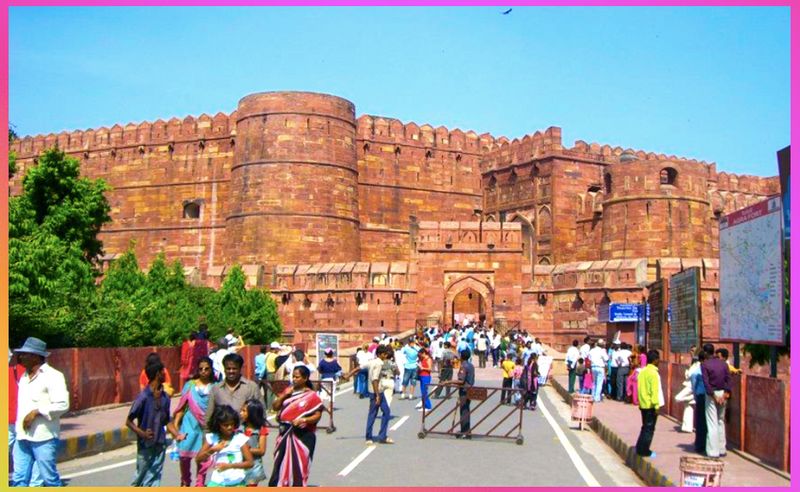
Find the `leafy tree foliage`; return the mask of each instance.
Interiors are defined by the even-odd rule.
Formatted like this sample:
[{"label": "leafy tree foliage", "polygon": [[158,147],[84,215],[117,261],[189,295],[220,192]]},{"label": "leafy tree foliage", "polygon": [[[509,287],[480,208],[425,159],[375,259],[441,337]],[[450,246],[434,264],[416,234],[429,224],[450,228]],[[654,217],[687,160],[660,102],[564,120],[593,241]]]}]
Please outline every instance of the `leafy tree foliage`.
[{"label": "leafy tree foliage", "polygon": [[[16,155],[14,151],[9,151],[9,165],[8,163],[9,179],[13,177],[16,172]],[[9,128],[8,133],[9,145],[15,140],[17,139],[17,135],[15,131],[11,128]]]},{"label": "leafy tree foliage", "polygon": [[266,289],[245,289],[246,278],[240,266],[236,265],[229,272],[220,290],[213,301],[213,307],[208,313],[209,327],[213,336],[218,337],[223,336],[229,328],[233,328],[236,333],[241,335],[245,341],[252,343],[265,343],[279,338],[282,328],[276,305]]},{"label": "leafy tree foliage", "polygon": [[110,207],[104,195],[109,188],[103,180],[93,180],[80,177],[78,160],[67,156],[59,149],[49,149],[39,156],[38,165],[30,169],[23,178],[23,193],[20,199],[32,212],[35,223],[66,241],[72,243],[77,243],[89,261],[95,261],[102,251],[102,244],[97,235],[104,224],[110,222]]},{"label": "leafy tree foliage", "polygon": [[163,254],[156,257],[146,274],[141,270],[134,252],[135,242],[123,255],[113,262],[99,285],[95,259],[102,253],[102,244],[96,234],[109,219],[109,207],[104,195],[108,188],[103,181],[80,178],[78,161],[53,148],[41,154],[37,165],[26,172],[21,196],[11,197],[9,205],[9,253],[10,341],[13,347],[22,343],[27,336],[41,337],[52,347],[81,346],[107,347],[120,346],[177,345],[196,329],[200,319],[207,320],[212,336],[219,337],[231,326],[250,343],[267,343],[280,337],[281,327],[275,303],[265,289],[245,290],[245,275],[238,265],[232,269],[220,291],[188,284],[180,261],[168,265]]},{"label": "leafy tree foliage", "polygon": [[39,158],[39,165],[30,169],[24,178],[22,195],[9,198],[9,300],[10,342],[18,343],[27,336],[39,336],[55,346],[74,344],[78,327],[83,324],[94,293],[97,272],[91,260],[101,253],[101,244],[96,236],[102,225],[110,220],[108,216],[109,207],[103,193],[107,188],[104,182],[80,178],[78,161],[55,149],[45,151]]}]

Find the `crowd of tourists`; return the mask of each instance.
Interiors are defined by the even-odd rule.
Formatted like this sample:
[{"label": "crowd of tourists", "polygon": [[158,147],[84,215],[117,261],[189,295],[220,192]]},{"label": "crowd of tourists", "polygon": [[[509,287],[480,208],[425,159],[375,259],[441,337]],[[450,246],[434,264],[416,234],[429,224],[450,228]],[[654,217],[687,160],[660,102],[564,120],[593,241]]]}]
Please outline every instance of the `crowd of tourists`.
[{"label": "crowd of tourists", "polygon": [[[578,340],[574,340],[565,357],[568,373],[568,392],[590,395],[596,404],[607,398],[636,405],[641,411],[642,425],[636,448],[637,455],[654,458],[655,454],[650,448],[655,430],[658,411],[665,403],[658,366],[660,354],[656,349],[648,351],[642,346],[634,347],[624,342],[614,341],[608,349],[604,340],[586,337],[581,345]],[[711,344],[706,344],[701,348],[691,347],[692,362],[685,374],[684,389],[676,395],[675,400],[685,402],[681,431],[695,433],[694,449],[699,455],[717,458],[726,455],[725,410],[731,391],[730,375],[741,371],[728,362],[729,354],[727,348],[716,348]]]},{"label": "crowd of tourists", "polygon": [[[271,486],[306,486],[316,441],[316,426],[322,416],[324,401],[333,398],[337,382],[354,378],[354,392],[368,401],[365,437],[367,445],[394,443],[387,434],[393,398],[415,400],[419,384],[419,412],[432,409],[432,399],[449,398],[457,388],[460,430],[456,437],[470,439],[470,388],[475,382],[474,355],[479,367],[493,366],[502,369],[502,403],[535,410],[540,379],[539,360],[546,353],[540,341],[523,331],[512,330],[502,335],[483,323],[469,322],[451,327],[430,327],[403,341],[384,335],[356,349],[354,369],[345,373],[332,349],[326,349],[314,365],[303,351],[277,342],[262,346],[253,361],[255,381],[242,377],[243,358],[238,353],[245,342],[232,331],[211,344],[204,324],[182,344],[178,403],[171,409],[171,397],[176,390],[157,352],[147,355],[139,380],[141,391],[131,406],[125,423],[137,437],[136,472],[132,486],[159,486],[167,454],[179,464],[181,486],[256,486],[265,481]],[[58,486],[62,483],[55,465],[61,416],[69,409],[69,395],[63,374],[47,364],[48,353],[44,341],[31,337],[9,357],[9,449],[12,459],[11,486]],[[650,449],[659,409],[665,405],[656,351],[614,340],[608,348],[603,339],[584,338],[583,345],[575,339],[565,355],[569,392],[589,395],[596,404],[611,399],[639,406],[643,424],[635,447],[638,456],[656,456]],[[730,375],[739,371],[728,362],[728,350],[707,344],[698,350],[692,347],[693,362],[685,374],[684,388],[675,398],[686,403],[681,430],[695,433],[694,451],[708,457],[726,456],[724,415],[731,388]],[[264,461],[270,429],[266,419],[274,417],[277,424],[271,471]],[[309,381],[314,378],[329,382],[314,389]],[[275,381],[283,381],[284,391],[273,392]],[[377,435],[373,430],[380,411],[381,421]],[[432,382],[432,373],[439,371],[438,381]]]}]

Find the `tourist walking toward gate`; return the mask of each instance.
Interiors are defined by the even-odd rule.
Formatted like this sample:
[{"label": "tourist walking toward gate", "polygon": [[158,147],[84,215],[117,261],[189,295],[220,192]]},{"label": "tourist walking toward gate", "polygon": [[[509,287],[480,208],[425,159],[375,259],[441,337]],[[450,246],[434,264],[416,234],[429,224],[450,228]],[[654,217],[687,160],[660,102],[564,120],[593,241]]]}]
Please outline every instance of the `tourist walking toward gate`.
[{"label": "tourist walking toward gate", "polygon": [[568,349],[565,356],[565,362],[568,372],[568,391],[571,395],[575,390],[576,372],[575,372],[577,361],[580,357],[580,352],[578,348],[579,342],[576,338]]},{"label": "tourist walking toward gate", "polygon": [[[206,421],[206,413],[211,386],[213,382],[213,362],[207,357],[203,357],[198,364],[198,373],[184,385],[181,397],[173,417],[173,426],[179,431],[175,439],[179,455],[181,478],[181,486],[191,486],[191,463],[202,447],[204,439],[204,432],[203,427]],[[197,464],[197,474],[194,486],[204,486],[207,470],[209,463]]]},{"label": "tourist walking toward gate", "polygon": [[665,403],[661,387],[661,381],[657,366],[659,359],[659,354],[657,350],[650,350],[646,355],[648,364],[639,375],[638,386],[638,392],[639,406],[642,418],[642,427],[636,445],[636,452],[639,456],[655,458],[655,454],[650,448],[654,434],[658,410]]},{"label": "tourist walking toward gate", "polygon": [[428,389],[431,381],[432,359],[427,348],[422,347],[419,352],[418,372],[420,383],[422,401],[416,406],[421,412],[423,408],[429,411],[432,407],[428,393]]},{"label": "tourist walking toward gate", "polygon": [[446,398],[450,397],[452,388],[446,386],[444,383],[452,380],[453,376],[454,360],[456,356],[449,341],[444,343],[444,348],[442,352],[442,358],[440,367],[438,384],[436,389],[433,394],[433,398],[441,398],[442,389],[446,387]]},{"label": "tourist walking toward gate", "polygon": [[501,403],[506,404],[510,403],[511,399],[511,391],[507,391],[506,388],[512,388],[513,380],[513,373],[515,368],[515,364],[510,353],[506,353],[505,360],[501,363],[502,375],[503,376],[502,385],[504,389],[501,393]]},{"label": "tourist walking toward gate", "polygon": [[529,358],[527,363],[524,368],[521,377],[521,388],[524,392],[521,404],[523,408],[528,408],[531,410],[536,410],[539,384],[538,383],[539,374],[538,365],[538,354],[532,354]]},{"label": "tourist walking toward gate", "polygon": [[598,402],[602,401],[602,396],[605,378],[606,365],[609,359],[608,355],[605,349],[605,343],[603,339],[599,339],[589,351],[589,357],[591,364],[591,369],[593,384],[593,398],[594,402]]},{"label": "tourist walking toward gate", "polygon": [[46,351],[46,342],[34,337],[28,337],[21,348],[14,350],[20,365],[26,369],[18,381],[17,404],[15,427],[15,436],[16,440],[13,451],[13,472],[10,482],[11,486],[30,487],[34,467],[38,469],[38,474],[43,486],[61,486],[62,482],[56,467],[57,448],[60,430],[60,416],[69,409],[69,395],[63,374],[50,366],[45,359],[51,354]]},{"label": "tourist walking toward gate", "polygon": [[[309,380],[311,373],[307,366],[301,365],[294,368],[292,375],[292,386],[276,399],[272,408],[278,412],[279,433],[274,454],[274,466],[269,482],[270,487],[306,486],[316,445],[316,426],[322,415],[323,403],[313,388]],[[378,350],[388,348],[381,345]]]},{"label": "tourist walking toward gate", "polygon": [[630,361],[631,355],[630,346],[626,343],[622,343],[620,349],[616,351],[614,356],[617,365],[616,380],[616,393],[615,397],[617,401],[625,402],[626,396],[627,379],[630,372]]},{"label": "tourist walking toward gate", "polygon": [[701,366],[702,377],[706,396],[705,401],[705,412],[707,423],[706,454],[710,457],[726,456],[726,441],[724,417],[727,401],[731,394],[730,372],[725,361],[715,357],[714,345],[706,343],[703,347],[706,359]]},{"label": "tourist walking toward gate", "polygon": [[[336,380],[341,375],[343,370],[342,368],[334,356],[335,355],[333,349],[329,347],[324,352],[324,358],[319,363],[317,368],[320,374],[320,381],[330,381],[329,386],[325,387],[321,384],[319,393],[322,400],[330,399],[332,405],[334,402],[334,396],[336,392]],[[330,395],[328,395],[328,391],[330,391]]]},{"label": "tourist walking toward gate", "polygon": [[408,398],[409,399],[414,399],[414,392],[417,375],[417,365],[419,348],[415,339],[412,337],[408,344],[401,350],[405,358],[401,394],[400,399]]}]

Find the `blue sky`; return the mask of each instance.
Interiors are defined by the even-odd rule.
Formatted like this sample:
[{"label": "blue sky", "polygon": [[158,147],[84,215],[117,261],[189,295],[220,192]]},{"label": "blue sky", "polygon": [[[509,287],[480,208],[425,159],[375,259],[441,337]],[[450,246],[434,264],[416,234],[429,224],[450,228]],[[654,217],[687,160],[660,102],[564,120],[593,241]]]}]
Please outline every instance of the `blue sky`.
[{"label": "blue sky", "polygon": [[514,138],[554,125],[562,127],[564,144],[570,147],[576,139],[717,162],[717,170],[760,175],[777,175],[776,151],[790,143],[790,8],[610,8],[516,7],[506,16],[501,7],[469,8],[48,8],[16,7],[9,10],[9,119],[21,136],[234,110],[240,98],[252,92],[272,90],[307,90],[335,94],[355,102],[357,114],[373,114]]}]

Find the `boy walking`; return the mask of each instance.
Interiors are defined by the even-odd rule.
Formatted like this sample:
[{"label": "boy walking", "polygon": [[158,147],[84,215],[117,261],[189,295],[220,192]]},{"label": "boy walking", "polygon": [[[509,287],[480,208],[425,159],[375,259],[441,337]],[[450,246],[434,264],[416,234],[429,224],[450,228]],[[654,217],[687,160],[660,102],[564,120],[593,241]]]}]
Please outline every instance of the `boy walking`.
[{"label": "boy walking", "polygon": [[149,383],[133,402],[126,421],[126,426],[137,435],[137,446],[136,475],[131,486],[159,486],[162,475],[166,446],[166,432],[169,431],[174,438],[179,434],[170,420],[170,400],[163,389],[165,378],[164,365],[160,362],[155,362],[148,365],[145,370]]}]

